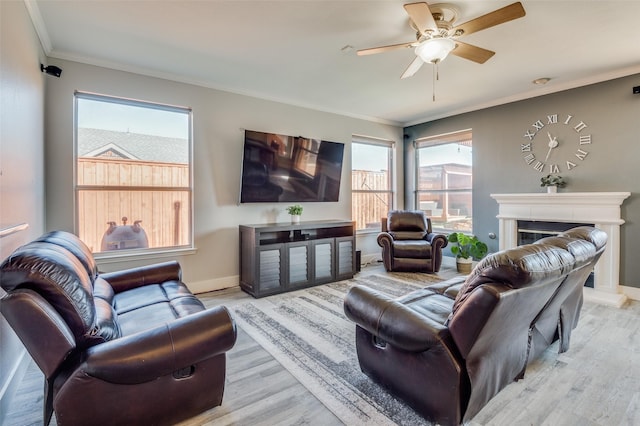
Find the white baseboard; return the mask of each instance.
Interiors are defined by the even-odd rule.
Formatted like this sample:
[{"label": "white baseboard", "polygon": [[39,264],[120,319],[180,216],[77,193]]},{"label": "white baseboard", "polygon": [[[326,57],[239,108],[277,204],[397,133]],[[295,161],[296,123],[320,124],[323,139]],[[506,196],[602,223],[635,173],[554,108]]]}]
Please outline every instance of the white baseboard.
[{"label": "white baseboard", "polygon": [[17,390],[21,383],[31,360],[25,348],[19,356],[19,360],[15,364],[13,369],[7,377],[6,382],[1,384],[0,391],[0,425],[5,424],[5,416],[8,411]]},{"label": "white baseboard", "polygon": [[214,279],[206,280],[195,282],[191,282],[185,283],[191,292],[195,294],[204,293],[212,291],[220,290],[239,286],[239,275],[232,276]]},{"label": "white baseboard", "polygon": [[621,292],[625,294],[628,298],[633,300],[640,301],[640,288],[636,287],[624,286],[620,286],[620,288]]},{"label": "white baseboard", "polygon": [[374,253],[376,254],[362,254],[361,257],[361,267],[364,267],[368,265],[377,263],[381,258],[380,254],[378,253]]}]

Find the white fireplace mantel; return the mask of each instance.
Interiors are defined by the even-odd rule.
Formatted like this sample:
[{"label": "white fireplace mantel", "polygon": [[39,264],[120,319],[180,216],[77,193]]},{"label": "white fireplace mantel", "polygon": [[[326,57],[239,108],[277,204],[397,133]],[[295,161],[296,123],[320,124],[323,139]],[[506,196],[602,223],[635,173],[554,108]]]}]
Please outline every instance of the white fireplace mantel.
[{"label": "white fireplace mantel", "polygon": [[556,222],[570,222],[592,224],[607,233],[608,239],[606,248],[595,268],[593,289],[585,287],[584,294],[586,299],[619,307],[625,303],[627,297],[620,292],[619,279],[620,251],[620,228],[624,221],[621,216],[621,206],[624,200],[630,196],[629,192],[569,192],[565,193],[530,193],[508,194],[490,194],[499,203],[499,246],[501,250],[518,246],[518,220]]}]

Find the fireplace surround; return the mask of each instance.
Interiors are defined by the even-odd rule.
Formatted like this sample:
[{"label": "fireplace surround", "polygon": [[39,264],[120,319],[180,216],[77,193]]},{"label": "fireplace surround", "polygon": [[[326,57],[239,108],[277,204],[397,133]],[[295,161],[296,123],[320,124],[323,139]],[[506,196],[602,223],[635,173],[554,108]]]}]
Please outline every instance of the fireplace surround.
[{"label": "fireplace surround", "polygon": [[499,203],[499,250],[515,247],[518,243],[518,221],[570,222],[575,223],[591,224],[607,233],[608,241],[606,249],[595,268],[593,288],[585,287],[584,292],[585,299],[621,308],[628,298],[620,290],[619,279],[620,257],[620,229],[624,221],[621,216],[621,206],[624,200],[630,196],[630,192],[568,192],[566,193],[531,193],[509,194],[490,194]]}]

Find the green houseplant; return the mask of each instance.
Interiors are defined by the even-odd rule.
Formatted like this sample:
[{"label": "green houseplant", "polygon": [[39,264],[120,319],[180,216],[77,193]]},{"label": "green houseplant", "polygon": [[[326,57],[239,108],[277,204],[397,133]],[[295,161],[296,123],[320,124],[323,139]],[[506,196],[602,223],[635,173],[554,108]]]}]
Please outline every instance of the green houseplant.
[{"label": "green houseplant", "polygon": [[549,175],[545,176],[541,178],[541,187],[547,187],[547,191],[551,193],[556,192],[556,188],[562,188],[566,186],[566,182],[562,176],[549,174]]},{"label": "green houseplant", "polygon": [[289,206],[286,208],[287,212],[291,215],[291,219],[292,223],[299,223],[300,219],[300,217],[303,211],[303,207],[301,205],[297,204],[295,205]]},{"label": "green houseplant", "polygon": [[465,273],[471,272],[472,259],[482,259],[488,253],[488,248],[486,244],[478,239],[475,235],[468,235],[461,232],[455,232],[448,235],[448,241],[452,243],[451,251],[456,257],[456,263],[458,272]]}]

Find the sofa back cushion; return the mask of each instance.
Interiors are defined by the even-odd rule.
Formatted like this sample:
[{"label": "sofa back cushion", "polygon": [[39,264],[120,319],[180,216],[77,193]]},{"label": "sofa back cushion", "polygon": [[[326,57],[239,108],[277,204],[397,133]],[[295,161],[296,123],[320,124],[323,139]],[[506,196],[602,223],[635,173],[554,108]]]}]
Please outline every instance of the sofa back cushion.
[{"label": "sofa back cushion", "polygon": [[597,228],[588,226],[581,226],[569,230],[560,234],[559,236],[584,240],[589,242],[595,246],[596,254],[596,259],[600,256],[604,250],[609,236],[603,231]]},{"label": "sofa back cushion", "polygon": [[424,212],[417,210],[394,210],[389,212],[387,219],[387,228],[389,232],[418,233],[423,233],[430,232]]},{"label": "sofa back cushion", "polygon": [[85,268],[92,282],[92,284],[98,274],[98,268],[91,251],[82,240],[74,234],[63,231],[53,231],[43,235],[34,241],[47,242],[60,246],[71,252],[82,264]]},{"label": "sofa back cushion", "polygon": [[10,292],[18,288],[28,288],[40,294],[59,314],[66,323],[76,339],[76,346],[80,348],[91,346],[95,343],[117,337],[119,333],[115,314],[109,305],[100,303],[100,316],[96,316],[96,308],[92,292],[92,281],[85,267],[76,256],[60,245],[39,241],[35,241],[19,248],[0,265],[0,284],[5,291]]}]

